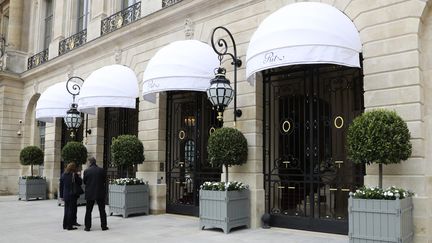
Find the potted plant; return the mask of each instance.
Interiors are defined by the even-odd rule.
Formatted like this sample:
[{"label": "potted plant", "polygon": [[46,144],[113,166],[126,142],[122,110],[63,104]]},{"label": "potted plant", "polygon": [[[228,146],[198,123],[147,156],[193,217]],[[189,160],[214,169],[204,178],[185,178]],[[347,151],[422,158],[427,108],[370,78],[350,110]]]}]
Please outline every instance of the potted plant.
[{"label": "potted plant", "polygon": [[400,163],[402,160],[406,160],[410,157],[412,146],[410,142],[410,134],[407,125],[396,112],[387,110],[380,109],[366,112],[355,119],[349,127],[347,135],[347,148],[349,158],[355,163],[369,164],[376,163],[379,165],[379,187],[364,187],[359,189],[354,193],[350,193],[349,204],[349,234],[350,242],[411,242],[413,238],[412,209],[412,199],[413,193],[400,188],[392,187],[382,190],[383,172],[383,165]]},{"label": "potted plant", "polygon": [[248,154],[247,141],[243,134],[235,128],[220,128],[211,134],[208,141],[208,156],[210,163],[216,166],[225,166],[225,182],[205,182],[201,187],[199,198],[200,220],[200,228],[221,228],[227,234],[232,228],[242,226],[250,227],[250,203],[248,186],[236,181],[228,182],[228,167],[235,165],[241,165],[246,163]]},{"label": "potted plant", "polygon": [[[63,148],[61,152],[61,154],[63,161],[67,163],[74,162],[79,167],[86,162],[88,154],[86,147],[80,142],[73,141],[69,141]],[[81,194],[77,201],[77,205],[82,205],[86,204],[85,195]],[[63,203],[62,202],[59,197],[58,200],[58,204],[59,206]],[[84,185],[83,183],[82,186],[83,190],[85,190]]]},{"label": "potted plant", "polygon": [[46,199],[46,181],[44,177],[38,176],[33,176],[33,165],[39,165],[43,164],[44,156],[43,151],[39,147],[35,146],[27,146],[21,150],[20,155],[20,163],[23,165],[31,165],[31,176],[23,176],[19,178],[19,192],[18,199],[20,200],[22,199],[27,200],[32,198],[37,199],[41,198],[42,199]]},{"label": "potted plant", "polygon": [[[140,179],[132,178],[119,178],[121,179],[110,180],[109,185],[109,211],[110,215],[116,214],[120,214],[124,217],[127,217],[131,214],[135,214],[142,213],[149,214],[149,188],[147,183]],[[142,142],[135,135],[121,135],[116,138],[114,138],[111,147],[113,164],[118,167],[128,170],[128,167],[143,163],[144,159],[144,150]]]}]

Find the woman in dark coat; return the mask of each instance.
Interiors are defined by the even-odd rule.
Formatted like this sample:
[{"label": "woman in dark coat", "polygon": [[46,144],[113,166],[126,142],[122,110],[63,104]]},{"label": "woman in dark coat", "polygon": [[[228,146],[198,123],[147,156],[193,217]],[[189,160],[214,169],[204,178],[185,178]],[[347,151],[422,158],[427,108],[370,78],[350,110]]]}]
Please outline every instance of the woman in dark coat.
[{"label": "woman in dark coat", "polygon": [[80,195],[73,195],[72,192],[73,181],[80,186],[82,185],[82,180],[77,173],[77,168],[76,164],[72,162],[68,164],[63,174],[60,179],[60,197],[64,202],[64,212],[63,225],[63,229],[72,230],[78,229],[73,226],[79,226],[76,221],[77,207],[77,200]]}]

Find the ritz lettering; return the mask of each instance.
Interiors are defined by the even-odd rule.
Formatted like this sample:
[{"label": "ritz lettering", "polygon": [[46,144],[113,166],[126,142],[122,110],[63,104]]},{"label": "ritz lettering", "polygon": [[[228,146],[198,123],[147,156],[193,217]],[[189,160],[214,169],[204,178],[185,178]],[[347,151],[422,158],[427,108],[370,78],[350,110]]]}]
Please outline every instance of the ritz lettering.
[{"label": "ritz lettering", "polygon": [[273,52],[269,52],[264,55],[264,59],[263,64],[278,62],[283,60],[284,58],[284,56],[281,57],[276,54]]}]

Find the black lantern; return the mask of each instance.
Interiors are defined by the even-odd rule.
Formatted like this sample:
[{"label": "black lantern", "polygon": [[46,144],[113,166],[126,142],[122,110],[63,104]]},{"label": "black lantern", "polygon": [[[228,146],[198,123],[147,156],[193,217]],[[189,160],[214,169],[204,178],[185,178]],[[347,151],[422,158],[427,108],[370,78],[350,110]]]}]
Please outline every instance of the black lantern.
[{"label": "black lantern", "polygon": [[[219,56],[220,63],[221,65],[224,56],[229,55],[233,60],[231,64],[234,65],[234,89],[231,87],[230,82],[225,76],[226,72],[225,68],[220,67],[216,69],[216,76],[210,82],[210,86],[207,90],[207,94],[208,98],[218,113],[217,119],[221,122],[223,121],[223,113],[225,109],[230,103],[234,98],[234,123],[236,122],[236,118],[241,116],[242,112],[237,107],[236,91],[237,89],[237,67],[240,67],[242,63],[240,59],[237,58],[236,45],[232,35],[226,27],[219,26],[214,29],[211,38],[212,42],[212,46],[214,50]],[[218,39],[217,42],[221,50],[217,50],[215,46],[215,41],[214,37],[215,33],[219,29],[224,30],[230,38],[233,45],[233,53],[227,53],[228,47],[227,42],[223,39]]]},{"label": "black lantern", "polygon": [[75,95],[79,95],[82,83],[85,81],[79,77],[70,77],[66,83],[66,88],[69,93],[73,96],[73,101],[71,105],[71,108],[67,111],[67,115],[64,118],[64,122],[67,127],[71,132],[71,137],[75,137],[74,133],[81,125],[82,121],[81,114],[77,109],[78,106],[75,102]]}]

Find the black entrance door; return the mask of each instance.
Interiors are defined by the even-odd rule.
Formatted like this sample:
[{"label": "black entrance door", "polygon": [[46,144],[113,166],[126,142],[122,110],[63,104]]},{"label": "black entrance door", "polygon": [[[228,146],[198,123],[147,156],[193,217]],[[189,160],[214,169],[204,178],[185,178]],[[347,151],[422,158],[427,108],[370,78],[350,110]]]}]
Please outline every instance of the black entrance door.
[{"label": "black entrance door", "polygon": [[346,234],[348,230],[347,204],[349,192],[363,184],[363,167],[354,164],[347,159],[345,147],[347,127],[353,119],[363,111],[363,84],[361,70],[332,65],[304,65],[271,70],[264,72],[264,82],[265,92],[264,97],[265,111],[264,126],[265,140],[264,144],[266,209],[271,215],[271,223],[275,226]]},{"label": "black entrance door", "polygon": [[135,177],[135,168],[128,168],[129,171],[122,170],[122,168],[118,168],[113,166],[112,162],[111,149],[112,139],[125,134],[134,135],[138,136],[138,113],[139,101],[140,100],[136,99],[136,109],[122,108],[105,108],[104,135],[104,150],[103,157],[104,161],[103,166],[107,174],[108,179],[120,178],[129,176],[130,177]]},{"label": "black entrance door", "polygon": [[216,127],[216,115],[206,97],[205,93],[199,92],[168,92],[167,119],[167,162],[166,166],[167,190],[167,203],[166,208],[167,212],[172,213],[184,214],[197,216],[199,212],[199,187],[205,181],[220,181],[221,169],[217,167],[212,167],[207,160],[207,152],[206,148],[209,135]]}]

